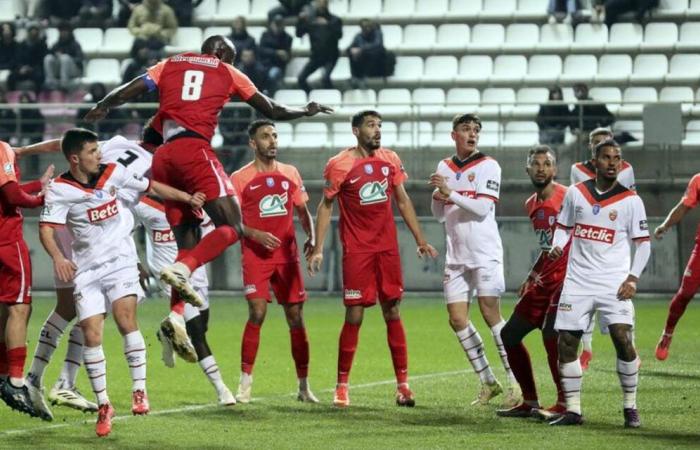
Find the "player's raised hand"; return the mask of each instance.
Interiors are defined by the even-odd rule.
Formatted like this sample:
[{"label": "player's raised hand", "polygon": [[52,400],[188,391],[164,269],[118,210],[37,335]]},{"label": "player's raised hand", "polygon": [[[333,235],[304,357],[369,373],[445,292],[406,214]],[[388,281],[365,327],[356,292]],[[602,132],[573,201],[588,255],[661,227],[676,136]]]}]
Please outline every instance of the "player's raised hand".
[{"label": "player's raised hand", "polygon": [[654,232],[654,235],[656,239],[660,240],[662,239],[664,234],[668,231],[667,227],[662,224],[657,227]]},{"label": "player's raised hand", "polygon": [[448,200],[449,197],[442,194],[438,188],[435,188],[432,196],[435,200],[442,201],[444,202]]},{"label": "player's raised hand", "polygon": [[98,104],[92,108],[85,114],[84,119],[88,122],[95,122],[101,120],[105,118],[109,112],[109,110],[103,107]]},{"label": "player's raised hand", "polygon": [[438,190],[440,194],[448,198],[452,190],[447,186],[447,178],[437,173],[434,173],[430,175],[429,184],[434,187]]},{"label": "player's raised hand", "polygon": [[281,245],[280,239],[270,233],[255,229],[251,228],[247,228],[249,238],[262,245],[269,250],[273,250],[277,248]]},{"label": "player's raised hand", "polygon": [[554,247],[549,251],[548,256],[551,260],[556,260],[562,256],[563,252],[561,248],[559,247]]},{"label": "player's raised hand", "polygon": [[206,196],[205,194],[200,192],[195,192],[191,197],[189,202],[190,206],[194,209],[198,209],[202,207],[206,201]]},{"label": "player's raised hand", "polygon": [[426,257],[427,256],[431,258],[436,258],[439,254],[435,248],[430,244],[428,243],[418,244],[417,253],[420,258]]},{"label": "player's raised hand", "polygon": [[322,264],[323,260],[323,256],[322,252],[315,252],[307,256],[307,269],[309,276],[313,276],[320,271]]},{"label": "player's raised hand", "polygon": [[61,281],[66,282],[71,281],[74,277],[77,267],[73,262],[65,258],[60,258],[62,259],[54,260],[54,268],[56,273]]},{"label": "player's raised hand", "polygon": [[328,106],[312,101],[308,102],[305,108],[306,112],[306,116],[313,116],[319,113],[330,114],[334,112],[334,109]]},{"label": "player's raised hand", "polygon": [[54,174],[55,168],[54,164],[50,164],[47,168],[44,173],[40,178],[39,180],[41,183],[42,188],[41,191],[41,195],[44,195],[48,187],[50,181]]},{"label": "player's raised hand", "polygon": [[637,278],[630,274],[625,281],[621,285],[617,293],[617,298],[620,300],[629,300],[633,298],[636,293],[637,289]]}]

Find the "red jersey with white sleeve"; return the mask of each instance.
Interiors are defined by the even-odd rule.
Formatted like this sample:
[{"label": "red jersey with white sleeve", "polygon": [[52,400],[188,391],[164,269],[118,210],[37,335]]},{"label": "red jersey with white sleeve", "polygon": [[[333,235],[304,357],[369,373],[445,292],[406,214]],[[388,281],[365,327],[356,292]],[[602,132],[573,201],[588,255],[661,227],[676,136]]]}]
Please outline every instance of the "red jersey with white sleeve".
[{"label": "red jersey with white sleeve", "polygon": [[294,166],[277,162],[273,171],[260,172],[253,161],[231,175],[232,182],[241,207],[243,221],[247,226],[274,234],[281,242],[279,247],[271,251],[260,244],[248,238],[242,239],[242,264],[262,264],[291,263],[299,261],[294,224],[294,206],[302,206],[309,200],[300,174]]},{"label": "red jersey with white sleeve", "polygon": [[607,192],[601,193],[597,191],[594,180],[589,180],[570,187],[567,192],[557,222],[558,226],[572,230],[571,245],[562,295],[582,295],[601,294],[614,295],[630,273],[631,263],[631,240],[649,240],[648,224],[644,205],[640,197],[634,192],[617,183]]},{"label": "red jersey with white sleeve", "polygon": [[[572,165],[570,175],[570,184],[573,185],[591,179],[595,179],[596,171],[594,164],[592,160],[581,162],[579,162]],[[636,190],[634,172],[632,166],[628,162],[623,160],[617,177],[618,183],[631,190]]]},{"label": "red jersey with white sleeve", "polygon": [[344,255],[356,253],[375,253],[398,249],[397,233],[393,215],[391,200],[395,187],[401,184],[408,178],[398,155],[389,149],[379,148],[370,156],[362,158],[356,156],[354,147],[342,151],[328,161],[324,171],[325,186],[323,192],[327,199],[338,198],[340,213],[339,229]]},{"label": "red jersey with white sleeve", "polygon": [[166,141],[175,135],[185,131],[193,132],[210,141],[214,134],[220,111],[233,95],[237,95],[246,101],[259,91],[247,76],[229,64],[223,62],[214,56],[194,53],[183,53],[168,58],[147,70],[146,81],[150,88],[158,88],[160,105],[158,113],[163,123],[163,136]]}]

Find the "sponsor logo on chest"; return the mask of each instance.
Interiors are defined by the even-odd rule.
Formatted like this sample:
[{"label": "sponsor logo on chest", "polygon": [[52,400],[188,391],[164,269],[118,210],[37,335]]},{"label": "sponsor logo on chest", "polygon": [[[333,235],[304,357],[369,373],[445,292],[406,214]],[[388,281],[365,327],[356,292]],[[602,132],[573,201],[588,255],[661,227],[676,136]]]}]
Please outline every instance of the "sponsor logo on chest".
[{"label": "sponsor logo on chest", "polygon": [[117,204],[116,199],[112,199],[111,201],[101,205],[97,207],[88,209],[87,212],[88,219],[90,223],[97,223],[111,218],[119,214],[119,210]]},{"label": "sponsor logo on chest", "polygon": [[165,230],[152,230],[152,235],[154,244],[160,244],[171,243],[175,241],[174,234],[170,228]]},{"label": "sponsor logo on chest", "polygon": [[361,205],[365,205],[379,203],[387,201],[388,197],[386,193],[388,186],[388,182],[386,178],[381,181],[374,181],[366,183],[359,189],[360,203]]},{"label": "sponsor logo on chest", "polygon": [[580,224],[576,224],[574,231],[574,237],[611,244],[614,242],[615,230],[590,225]]},{"label": "sponsor logo on chest", "polygon": [[260,200],[259,205],[260,217],[266,218],[265,217],[281,216],[289,214],[286,207],[288,200],[288,193],[286,192],[280,194],[273,194],[267,195]]}]

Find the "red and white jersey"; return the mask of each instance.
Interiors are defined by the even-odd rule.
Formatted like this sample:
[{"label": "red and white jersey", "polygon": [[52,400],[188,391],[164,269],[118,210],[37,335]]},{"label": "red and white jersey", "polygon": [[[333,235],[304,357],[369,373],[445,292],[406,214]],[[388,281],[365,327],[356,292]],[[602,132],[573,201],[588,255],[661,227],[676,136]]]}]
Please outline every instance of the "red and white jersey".
[{"label": "red and white jersey", "polygon": [[[4,245],[16,242],[23,238],[22,228],[23,224],[23,218],[20,207],[10,206],[0,199],[0,245]],[[20,175],[19,166],[16,160],[16,156],[11,146],[5,142],[0,141],[0,187],[11,182],[19,183]]]},{"label": "red and white jersey", "polygon": [[558,226],[572,230],[572,240],[563,292],[574,295],[601,294],[615,294],[628,275],[631,265],[631,240],[650,240],[646,214],[643,202],[636,193],[619,184],[602,194],[597,191],[594,180],[589,180],[569,187],[558,220]]},{"label": "red and white jersey", "polygon": [[153,158],[153,154],[140,146],[137,142],[129,140],[122,136],[118,135],[108,140],[99,142],[99,147],[101,154],[101,161],[104,163],[116,163],[128,169],[131,173],[141,177],[149,177]]},{"label": "red and white jersey", "polygon": [[48,188],[44,207],[40,216],[41,224],[60,226],[67,226],[73,238],[72,248],[73,260],[78,267],[77,274],[120,256],[136,257],[136,251],[131,234],[134,224],[134,217],[119,197],[123,194],[132,199],[135,193],[144,193],[150,188],[150,180],[135,175],[120,165],[111,163],[101,165],[99,174],[88,184],[77,182],[68,171],[52,180]]},{"label": "red and white jersey", "polygon": [[495,206],[499,199],[501,179],[501,169],[496,160],[478,152],[461,162],[456,156],[440,161],[435,172],[447,178],[448,187],[459,194],[471,198],[488,198],[494,201],[487,216],[483,219],[447,200],[444,209],[444,222],[446,234],[446,265],[463,265],[474,268],[490,266],[493,261],[502,262],[503,258],[502,244],[495,217]]},{"label": "red and white jersey", "polygon": [[[591,160],[583,162],[579,162],[572,165],[570,175],[570,183],[572,186],[578,183],[592,179],[595,179],[596,173],[596,169]],[[630,190],[636,190],[634,172],[632,166],[628,162],[623,160],[617,178],[618,183]]]}]

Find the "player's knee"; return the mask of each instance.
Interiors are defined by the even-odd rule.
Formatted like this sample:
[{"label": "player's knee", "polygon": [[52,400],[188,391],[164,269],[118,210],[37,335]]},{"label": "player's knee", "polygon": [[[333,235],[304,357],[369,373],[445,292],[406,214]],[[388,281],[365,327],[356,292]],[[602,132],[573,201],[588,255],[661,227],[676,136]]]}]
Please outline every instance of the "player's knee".
[{"label": "player's knee", "polygon": [[559,358],[561,362],[572,362],[577,358],[577,354],[578,346],[580,339],[580,334],[576,336],[569,332],[564,331],[559,334],[558,345]]},{"label": "player's knee", "polygon": [[466,329],[469,325],[469,321],[467,317],[458,317],[450,316],[448,320],[451,328],[455,331],[460,331]]},{"label": "player's knee", "polygon": [[31,311],[31,305],[23,304],[18,305],[14,305],[8,309],[8,316],[9,320],[16,321],[24,321],[26,322],[29,318]]}]

